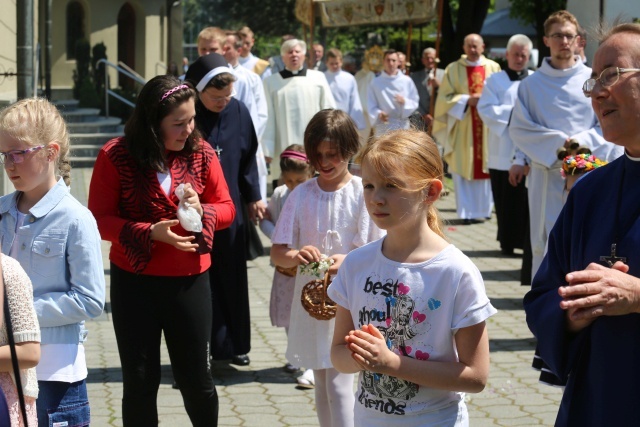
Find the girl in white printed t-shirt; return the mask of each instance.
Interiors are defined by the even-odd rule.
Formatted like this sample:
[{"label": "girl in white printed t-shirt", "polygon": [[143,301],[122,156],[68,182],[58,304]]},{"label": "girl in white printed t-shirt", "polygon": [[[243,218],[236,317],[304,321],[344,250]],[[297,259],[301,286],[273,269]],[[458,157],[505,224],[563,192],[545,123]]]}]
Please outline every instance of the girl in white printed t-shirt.
[{"label": "girl in white printed t-shirt", "polygon": [[489,369],[489,346],[485,320],[496,312],[486,295],[480,272],[463,253],[445,240],[434,204],[442,190],[443,165],[435,143],[425,132],[398,130],[384,135],[369,144],[362,153],[362,178],[365,202],[372,221],[388,233],[385,238],[353,251],[344,260],[336,278],[328,289],[328,294],[338,305],[331,357],[336,370],[345,373],[359,373],[354,416],[356,426],[468,426],[468,414],[464,399],[464,392],[478,393],[485,387]]}]

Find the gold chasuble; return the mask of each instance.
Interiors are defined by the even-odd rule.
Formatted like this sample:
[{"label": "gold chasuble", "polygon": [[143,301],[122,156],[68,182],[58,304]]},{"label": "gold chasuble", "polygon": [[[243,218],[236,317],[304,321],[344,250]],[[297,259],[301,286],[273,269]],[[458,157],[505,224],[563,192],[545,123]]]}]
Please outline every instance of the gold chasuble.
[{"label": "gold chasuble", "polygon": [[[450,172],[457,174],[467,180],[482,179],[488,179],[487,168],[488,151],[487,138],[487,130],[477,112],[476,108],[467,105],[463,112],[458,104],[463,95],[481,93],[483,88],[485,79],[494,73],[500,71],[500,67],[497,63],[482,56],[477,66],[469,66],[465,54],[459,60],[447,66],[443,80],[440,86],[435,108],[433,131],[433,135],[437,142],[444,147],[443,158],[448,163]],[[448,113],[455,111],[456,105],[459,110],[456,117]]]},{"label": "gold chasuble", "polygon": [[269,65],[269,62],[265,60],[258,58],[258,60],[254,66],[252,71],[260,76],[262,75],[262,74],[266,69]]}]

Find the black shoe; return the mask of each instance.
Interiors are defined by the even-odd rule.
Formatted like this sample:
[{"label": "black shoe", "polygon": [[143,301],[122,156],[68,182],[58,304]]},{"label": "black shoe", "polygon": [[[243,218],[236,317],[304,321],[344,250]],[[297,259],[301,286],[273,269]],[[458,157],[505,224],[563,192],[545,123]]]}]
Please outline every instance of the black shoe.
[{"label": "black shoe", "polygon": [[239,355],[233,356],[230,362],[232,364],[240,366],[246,366],[250,364],[250,360],[248,355],[246,354],[242,354],[244,355]]},{"label": "black shoe", "polygon": [[463,224],[466,225],[475,224],[479,224],[484,222],[484,220],[480,219],[470,219],[467,218],[463,219]]},{"label": "black shoe", "polygon": [[514,254],[514,249],[512,248],[508,248],[502,248],[501,250],[501,254],[505,256],[513,256]]}]

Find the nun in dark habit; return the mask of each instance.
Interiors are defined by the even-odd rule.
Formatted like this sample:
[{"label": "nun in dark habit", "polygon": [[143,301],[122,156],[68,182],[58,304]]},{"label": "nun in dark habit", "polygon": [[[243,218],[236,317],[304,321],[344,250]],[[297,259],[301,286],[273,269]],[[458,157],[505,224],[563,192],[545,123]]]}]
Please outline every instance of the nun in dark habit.
[{"label": "nun in dark habit", "polygon": [[246,234],[246,221],[255,221],[261,219],[266,207],[261,198],[256,158],[258,141],[249,110],[242,102],[234,98],[234,72],[222,55],[211,53],[199,58],[190,66],[185,76],[197,89],[199,96],[196,106],[196,125],[204,137],[217,153],[237,212],[236,218],[229,228],[215,232],[210,273],[213,310],[213,324],[211,344],[211,355],[214,360],[224,360],[231,359],[231,363],[238,365],[248,365],[250,361],[248,354],[250,350],[250,315],[248,291]]}]

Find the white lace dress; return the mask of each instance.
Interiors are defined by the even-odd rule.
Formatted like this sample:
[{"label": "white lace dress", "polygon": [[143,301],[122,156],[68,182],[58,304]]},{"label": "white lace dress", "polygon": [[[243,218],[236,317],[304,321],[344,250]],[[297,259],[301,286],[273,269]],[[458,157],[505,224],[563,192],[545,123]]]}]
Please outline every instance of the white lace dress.
[{"label": "white lace dress", "polygon": [[[2,255],[2,268],[14,335],[15,343],[28,342],[40,342],[40,330],[33,302],[33,293],[31,281],[19,263],[12,258]],[[38,386],[35,368],[21,370],[21,378],[25,400],[29,426],[37,426],[36,399],[38,395]],[[19,400],[13,374],[8,372],[0,372],[0,387],[4,393],[8,404],[12,427],[24,426],[20,412]],[[8,346],[8,339],[6,325],[2,317],[0,329],[0,346]]]},{"label": "white lace dress", "polygon": [[[345,254],[358,247],[382,237],[384,233],[370,219],[365,206],[361,179],[354,176],[345,186],[334,192],[326,192],[320,189],[315,178],[300,185],[289,195],[281,213],[272,236],[272,244],[284,244],[291,248],[299,249],[306,245],[314,245],[326,255]],[[334,327],[334,320],[324,321],[316,320],[305,311],[300,302],[301,292],[304,283],[300,280],[296,280],[293,298],[286,356],[287,360],[296,365],[312,369],[326,369],[332,367],[330,359],[330,350]]]},{"label": "white lace dress", "polygon": [[[295,278],[281,273],[275,269],[274,274],[270,298],[270,317],[272,326],[289,328],[290,323],[290,317],[293,294],[295,282]],[[267,208],[271,219],[263,219],[260,223],[260,227],[264,234],[271,238],[284,204],[290,193],[286,185],[282,185],[275,189],[270,199]]]}]

